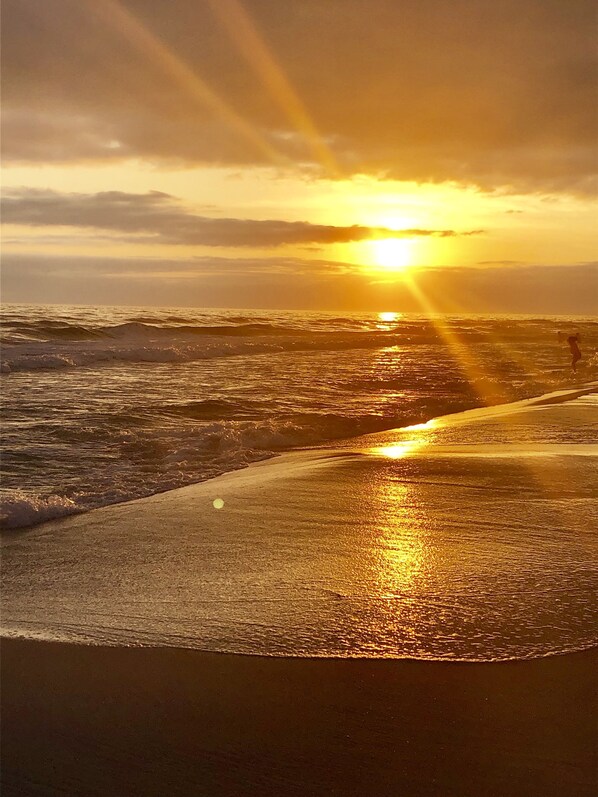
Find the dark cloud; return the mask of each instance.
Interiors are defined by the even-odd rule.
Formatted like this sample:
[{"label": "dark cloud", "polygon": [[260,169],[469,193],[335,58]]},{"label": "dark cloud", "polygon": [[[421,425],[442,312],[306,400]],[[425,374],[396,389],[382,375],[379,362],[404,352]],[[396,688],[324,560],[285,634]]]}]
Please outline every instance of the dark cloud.
[{"label": "dark cloud", "polygon": [[[594,97],[598,82],[594,0],[403,0],[301,0],[242,0],[246,9],[287,84],[265,79],[263,65],[251,63],[251,51],[236,45],[220,18],[231,5],[227,0],[214,15],[211,2],[139,0],[3,0],[4,142],[6,162],[104,160],[133,155],[161,163],[234,165],[290,162],[294,168],[313,169],[317,154],[329,149],[341,173],[378,173],[401,179],[470,181],[487,188],[510,185],[523,190],[592,192],[596,190],[598,107]],[[302,126],[283,85],[289,86],[310,121]]]},{"label": "dark cloud", "polygon": [[98,276],[123,280],[167,275],[171,279],[181,278],[187,275],[191,277],[220,276],[250,276],[283,274],[294,277],[356,273],[361,267],[349,263],[320,259],[306,259],[294,257],[244,257],[200,256],[178,259],[143,257],[126,258],[97,256],[64,255],[47,255],[11,253],[6,255],[8,268],[16,274],[19,270],[28,277],[45,275],[52,276]]},{"label": "dark cloud", "polygon": [[481,230],[458,232],[451,230],[410,229],[397,231],[377,227],[319,225],[303,221],[263,220],[220,218],[198,215],[186,210],[170,195],[157,191],[141,194],[112,191],[93,194],[64,193],[32,189],[20,189],[4,193],[2,200],[2,218],[5,223],[37,227],[62,226],[108,230],[127,235],[148,233],[144,240],[162,243],[213,246],[244,247],[268,247],[289,244],[327,244],[359,241],[376,237],[418,237],[425,236],[448,237],[479,234]]},{"label": "dark cloud", "polygon": [[[378,310],[425,311],[398,274],[384,282],[352,264],[291,258],[191,258],[179,260],[9,254],[3,257],[3,289],[5,301],[108,304],[204,306],[338,310]],[[558,314],[595,316],[595,298],[598,292],[598,262],[557,266],[532,265],[511,268],[506,275],[503,267],[437,268],[411,270],[410,275],[436,311],[450,312]]]}]

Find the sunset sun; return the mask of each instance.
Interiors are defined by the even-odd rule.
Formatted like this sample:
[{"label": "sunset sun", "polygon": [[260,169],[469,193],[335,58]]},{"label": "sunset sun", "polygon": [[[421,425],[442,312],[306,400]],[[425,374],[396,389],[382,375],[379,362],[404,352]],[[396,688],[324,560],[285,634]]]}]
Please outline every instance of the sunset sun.
[{"label": "sunset sun", "polygon": [[374,265],[389,271],[401,271],[413,264],[413,241],[405,238],[385,238],[371,241],[372,259]]}]

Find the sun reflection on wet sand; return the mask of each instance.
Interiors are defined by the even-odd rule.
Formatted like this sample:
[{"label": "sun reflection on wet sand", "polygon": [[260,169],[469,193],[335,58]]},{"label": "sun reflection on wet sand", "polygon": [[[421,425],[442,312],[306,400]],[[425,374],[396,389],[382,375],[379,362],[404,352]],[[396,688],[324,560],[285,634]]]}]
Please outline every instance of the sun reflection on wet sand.
[{"label": "sun reflection on wet sand", "polygon": [[381,622],[385,627],[394,627],[398,644],[405,644],[407,636],[413,642],[425,624],[425,618],[418,618],[418,598],[433,576],[434,558],[430,531],[427,527],[417,484],[401,480],[402,467],[396,462],[423,450],[433,439],[431,432],[439,423],[434,420],[404,428],[399,433],[404,437],[391,444],[372,448],[371,454],[388,460],[381,477],[372,485],[374,520],[377,536],[372,547],[371,572],[371,583],[380,600]]},{"label": "sun reflection on wet sand", "polygon": [[372,448],[370,453],[391,459],[400,459],[410,455],[420,450],[431,442],[429,431],[439,425],[437,419],[432,419],[428,422],[405,427],[400,431],[408,434],[404,439],[390,445],[381,446]]},{"label": "sun reflection on wet sand", "polygon": [[413,491],[411,485],[391,481],[381,483],[378,496],[380,507],[378,522],[380,533],[377,548],[377,580],[381,597],[390,598],[412,593],[415,589],[417,581],[425,565],[425,554],[426,550],[419,525],[413,516]]}]

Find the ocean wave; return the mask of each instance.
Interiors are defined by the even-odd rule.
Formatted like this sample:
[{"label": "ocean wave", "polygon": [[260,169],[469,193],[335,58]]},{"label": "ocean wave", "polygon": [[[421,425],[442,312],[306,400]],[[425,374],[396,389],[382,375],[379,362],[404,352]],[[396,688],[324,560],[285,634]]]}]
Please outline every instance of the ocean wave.
[{"label": "ocean wave", "polygon": [[[207,479],[293,448],[309,447],[420,422],[457,410],[541,394],[595,376],[598,365],[594,351],[598,325],[584,325],[583,360],[577,375],[571,375],[569,352],[558,343],[553,322],[451,319],[452,339],[448,344],[429,319],[400,318],[395,326],[378,323],[373,313],[369,318],[237,311],[188,311],[184,309],[50,308],[42,306],[5,310],[3,357],[4,447],[5,526],[16,528],[109,504],[127,501]],[[465,367],[450,342],[472,342],[468,351],[477,368]]]},{"label": "ocean wave", "polygon": [[0,528],[7,529],[13,529],[35,525],[45,521],[54,519],[84,511],[84,507],[79,507],[75,501],[63,495],[42,496],[28,493],[22,490],[14,490],[3,496],[0,505]]},{"label": "ocean wave", "polygon": [[[61,442],[72,447],[90,442],[117,453],[113,460],[103,460],[101,469],[90,470],[85,477],[78,473],[76,487],[57,494],[30,493],[19,489],[7,490],[0,503],[0,528],[7,530],[36,525],[46,521],[108,505],[136,499],[195,483],[244,467],[287,450],[318,445],[330,441],[353,437],[419,421],[423,418],[420,411],[389,417],[374,415],[350,417],[332,413],[297,413],[274,419],[238,420],[242,407],[231,402],[213,400],[151,409],[153,417],[157,411],[180,414],[188,419],[201,417],[201,422],[193,426],[170,428],[124,425],[118,421],[103,426],[103,445],[90,429],[62,429]],[[223,419],[227,413],[238,418],[234,420]],[[248,412],[252,405],[244,404]]]},{"label": "ocean wave", "polygon": [[252,417],[259,417],[267,411],[269,406],[267,402],[261,401],[238,400],[234,401],[221,399],[207,399],[196,401],[191,401],[180,403],[170,403],[151,409],[154,411],[198,420],[223,419],[238,419]]},{"label": "ocean wave", "polygon": [[[73,341],[68,345],[60,343],[32,343],[4,346],[0,369],[2,373],[92,366],[97,364],[142,363],[181,363],[233,356],[288,352],[323,351],[339,351],[351,349],[369,349],[386,348],[399,345],[413,345],[414,341],[397,335],[371,333],[319,334],[283,336],[256,335],[247,337],[239,336],[229,340],[217,335],[203,335],[201,340],[191,340],[183,338],[176,340],[157,340],[146,337],[146,331],[141,331],[137,337],[127,324],[128,329],[115,334],[112,341],[89,340],[84,346]],[[115,342],[119,335],[129,340]],[[419,340],[420,344],[430,341]]]},{"label": "ocean wave", "polygon": [[311,334],[307,331],[290,327],[282,327],[272,324],[256,322],[252,323],[217,325],[193,325],[189,324],[169,325],[160,325],[150,324],[134,321],[112,326],[107,326],[97,330],[97,334],[110,338],[142,337],[149,339],[162,338],[168,336],[176,337],[185,336],[221,336],[286,335],[291,334],[296,335]]},{"label": "ocean wave", "polygon": [[37,341],[96,339],[101,338],[116,339],[129,338],[143,338],[150,339],[190,335],[233,336],[309,334],[308,330],[285,325],[262,322],[253,322],[248,318],[239,318],[240,323],[233,323],[210,325],[199,325],[187,322],[185,318],[169,316],[166,320],[173,323],[165,323],[150,317],[143,317],[118,324],[85,326],[78,323],[69,323],[65,320],[58,321],[46,320],[27,322],[14,322],[5,325],[10,331]]},{"label": "ocean wave", "polygon": [[[406,335],[419,335],[429,333],[434,330],[434,323],[427,322],[398,321],[392,324],[346,318],[314,319],[308,324],[302,324],[293,319],[278,319],[270,321],[243,316],[235,316],[218,319],[220,323],[198,323],[183,316],[169,316],[163,317],[141,316],[118,323],[81,323],[81,319],[69,321],[65,315],[59,320],[45,318],[37,320],[25,320],[21,317],[4,320],[2,327],[5,332],[18,335],[19,339],[28,339],[39,342],[56,340],[107,339],[155,339],[206,336],[241,337],[264,336],[329,336],[366,333],[372,334],[394,332]],[[463,327],[464,332],[473,332],[473,327]]]},{"label": "ocean wave", "polygon": [[[142,316],[119,323],[101,324],[47,319],[27,321],[17,317],[4,325],[1,373],[47,370],[127,363],[182,363],[241,355],[257,355],[269,353],[389,348],[399,346],[429,347],[443,345],[443,331],[431,321],[398,320],[393,326],[360,319],[316,319],[304,326],[293,319],[269,321],[241,315],[223,318],[221,323],[194,323],[183,316],[170,315],[165,317]],[[478,347],[491,346],[499,328],[499,344],[518,357],[518,346],[529,346],[529,326],[514,322],[497,326],[498,322],[467,323],[452,321],[449,345],[458,350],[460,346]],[[546,341],[545,322],[540,322],[538,343]]]}]

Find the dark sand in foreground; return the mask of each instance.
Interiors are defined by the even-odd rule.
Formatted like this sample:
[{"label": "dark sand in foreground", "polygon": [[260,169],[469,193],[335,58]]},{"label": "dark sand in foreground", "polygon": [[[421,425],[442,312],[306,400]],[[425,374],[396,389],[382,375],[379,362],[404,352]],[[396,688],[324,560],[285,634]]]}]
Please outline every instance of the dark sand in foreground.
[{"label": "dark sand in foreground", "polygon": [[427,795],[518,797],[589,797],[596,793],[596,690],[597,650],[527,661],[476,664],[398,660],[281,659],[204,653],[191,650],[143,648],[104,648],[6,639],[3,644],[3,795],[13,795],[277,795]]}]

